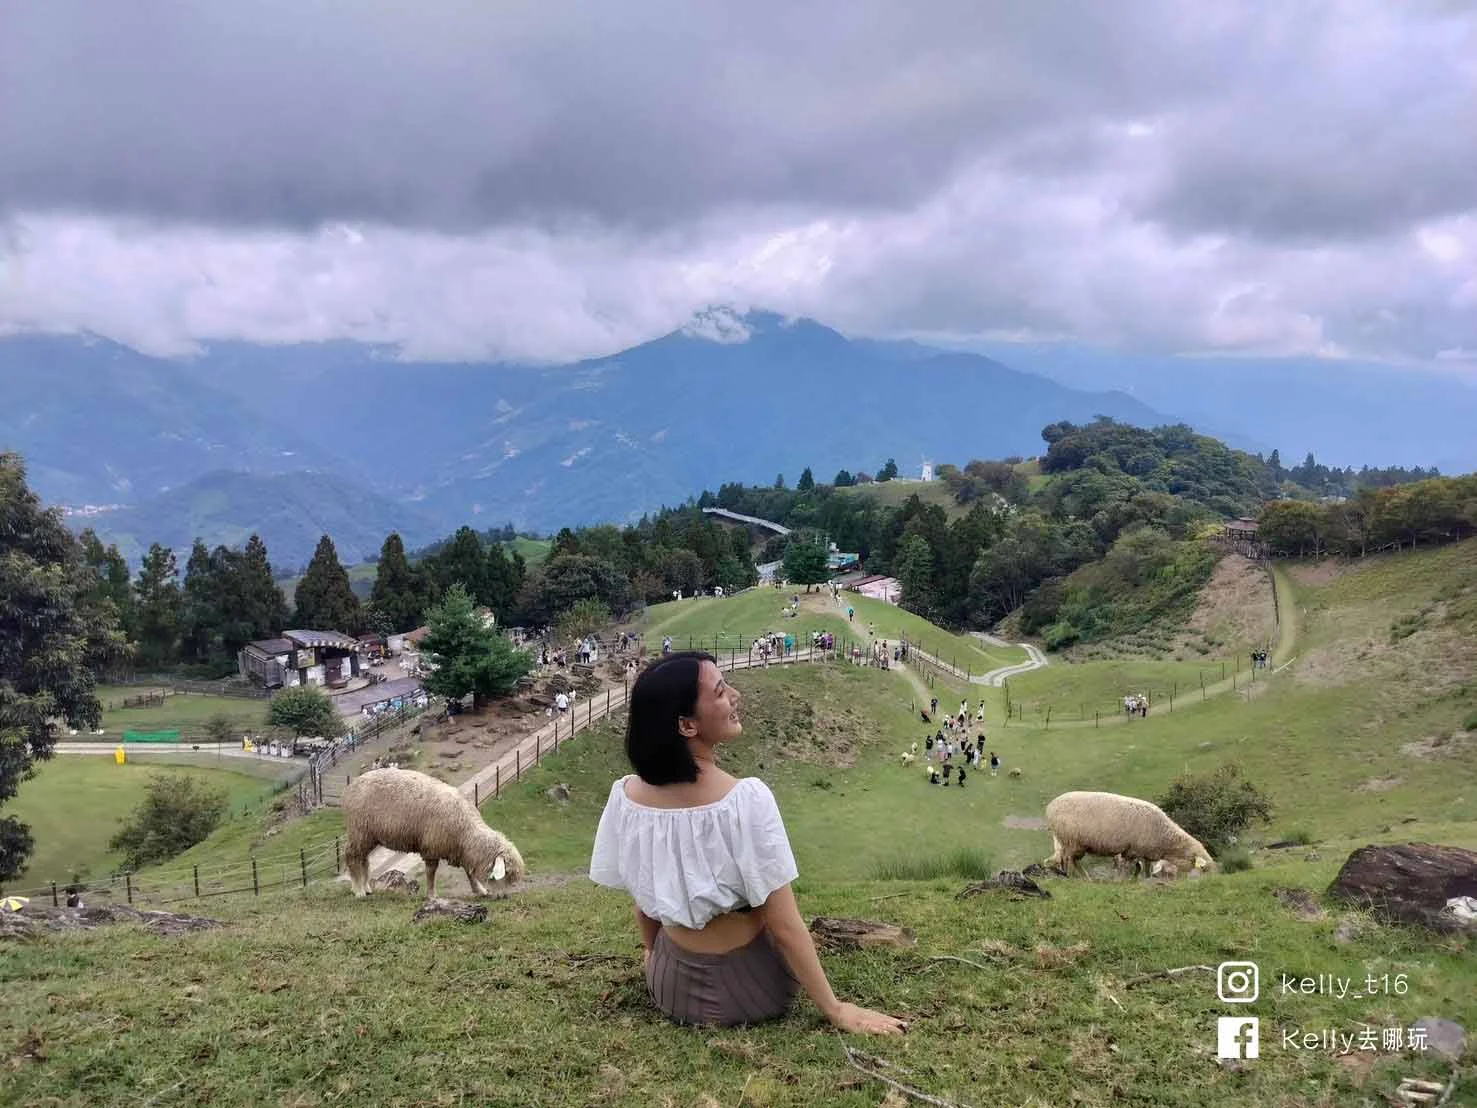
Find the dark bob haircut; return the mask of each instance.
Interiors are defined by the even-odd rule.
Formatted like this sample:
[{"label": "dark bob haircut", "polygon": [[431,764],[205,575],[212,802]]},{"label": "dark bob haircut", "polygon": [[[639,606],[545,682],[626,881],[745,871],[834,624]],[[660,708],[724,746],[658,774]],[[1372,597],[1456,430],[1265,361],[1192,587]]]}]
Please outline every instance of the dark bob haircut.
[{"label": "dark bob haircut", "polygon": [[695,782],[698,777],[698,765],[678,727],[680,718],[694,716],[699,696],[699,678],[702,661],[717,663],[712,655],[698,650],[661,655],[640,674],[631,690],[628,705],[627,756],[634,770],[643,781],[654,786]]}]

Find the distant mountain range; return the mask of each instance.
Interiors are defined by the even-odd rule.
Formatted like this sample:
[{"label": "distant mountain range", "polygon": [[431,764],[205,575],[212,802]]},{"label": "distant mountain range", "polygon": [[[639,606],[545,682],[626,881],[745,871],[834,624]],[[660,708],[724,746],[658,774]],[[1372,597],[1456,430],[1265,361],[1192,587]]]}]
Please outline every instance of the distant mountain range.
[{"label": "distant mountain range", "polygon": [[79,519],[135,555],[155,540],[184,548],[195,533],[213,542],[233,542],[258,529],[280,564],[305,562],[320,531],[330,532],[345,559],[373,551],[388,530],[398,527],[412,547],[466,523],[543,531],[604,520],[623,522],[730,480],[767,483],[782,472],[792,484],[807,465],[824,482],[842,468],[875,471],[891,456],[909,473],[925,458],[955,460],[1039,452],[1044,424],[1104,414],[1143,426],[1168,419],[1125,394],[1074,389],[982,357],[901,344],[853,341],[813,321],[715,312],[682,330],[613,356],[560,367],[402,363],[385,351],[344,342],[280,348],[220,343],[188,362],[161,361],[96,338],[30,337],[0,341],[0,376],[13,400],[0,413],[0,445],[26,455],[34,485],[50,502],[128,506]]},{"label": "distant mountain range", "polygon": [[[1385,449],[1414,417],[1401,399],[1385,403],[1385,425],[1372,425],[1371,392],[1250,375],[1252,367],[1231,364],[1238,386],[1211,375],[1199,384],[1174,366],[1139,373],[1124,359],[1097,364],[1023,349],[1036,373],[1021,372],[980,354],[945,351],[916,343],[854,340],[811,320],[714,309],[678,331],[615,355],[560,367],[400,362],[392,351],[343,342],[280,347],[219,343],[186,362],[154,359],[100,338],[30,336],[0,340],[0,447],[25,454],[34,486],[51,503],[125,506],[74,518],[136,555],[155,540],[183,549],[197,533],[213,545],[260,531],[280,569],[305,563],[320,532],[330,532],[346,561],[373,554],[387,531],[398,528],[413,548],[465,524],[545,531],[597,521],[626,522],[726,481],[768,483],[781,473],[792,484],[807,465],[824,482],[841,469],[875,471],[890,456],[909,474],[925,459],[955,462],[1041,452],[1041,427],[1059,420],[1086,421],[1101,413],[1142,427],[1172,422],[1193,410],[1198,429],[1253,449],[1280,446],[1289,465],[1319,442],[1292,440],[1290,421],[1365,438],[1356,461],[1451,464],[1477,436],[1446,434],[1446,423],[1469,418],[1458,394],[1421,393],[1430,456],[1408,458]],[[1094,391],[1092,380],[1112,381],[1165,402],[1153,407],[1125,391]]]}]

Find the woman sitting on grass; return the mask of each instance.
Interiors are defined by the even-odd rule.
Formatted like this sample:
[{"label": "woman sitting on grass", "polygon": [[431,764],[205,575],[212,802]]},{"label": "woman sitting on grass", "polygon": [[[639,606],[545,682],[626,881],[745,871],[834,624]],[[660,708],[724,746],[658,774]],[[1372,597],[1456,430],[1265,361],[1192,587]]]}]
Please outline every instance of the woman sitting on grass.
[{"label": "woman sitting on grass", "polygon": [[592,881],[631,893],[643,943],[646,980],[652,1000],[669,1019],[681,1024],[730,1026],[774,1019],[787,1013],[799,982],[829,1021],[845,1031],[891,1034],[906,1030],[903,1020],[838,1000],[831,989],[790,887],[798,871],[773,793],[759,778],[736,779],[716,766],[715,748],[740,736],[739,693],[727,684],[712,655],[682,651],[661,658],[642,673],[630,693],[627,755],[636,773],[615,781],[597,831],[590,871]]}]

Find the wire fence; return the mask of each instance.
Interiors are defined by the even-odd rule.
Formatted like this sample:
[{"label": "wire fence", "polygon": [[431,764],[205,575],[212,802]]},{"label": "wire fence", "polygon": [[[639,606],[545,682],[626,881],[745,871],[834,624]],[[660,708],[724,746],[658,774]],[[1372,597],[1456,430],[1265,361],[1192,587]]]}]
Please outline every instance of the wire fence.
[{"label": "wire fence", "polygon": [[[905,661],[919,673],[928,689],[938,688],[941,679],[951,696],[962,696],[970,701],[969,726],[1015,724],[1049,729],[1054,725],[1090,725],[1094,727],[1176,710],[1190,703],[1229,693],[1250,695],[1258,682],[1263,682],[1288,664],[1272,669],[1269,651],[1264,662],[1254,663],[1249,655],[1190,668],[1182,663],[1162,674],[1136,677],[1122,693],[1077,698],[1023,694],[1012,688],[1010,676],[1001,681],[1004,707],[986,708],[984,719],[978,718],[984,687],[957,684],[965,674],[915,649],[906,652]],[[942,696],[937,713],[930,712],[929,722],[940,725],[954,705]]]}]

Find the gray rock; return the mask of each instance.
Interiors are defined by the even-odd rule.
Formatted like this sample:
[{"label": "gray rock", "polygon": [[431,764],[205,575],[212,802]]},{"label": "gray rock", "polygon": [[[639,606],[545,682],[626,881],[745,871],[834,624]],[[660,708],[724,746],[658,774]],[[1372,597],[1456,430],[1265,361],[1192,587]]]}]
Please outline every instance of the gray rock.
[{"label": "gray rock", "polygon": [[1426,1050],[1447,1061],[1456,1063],[1465,1052],[1467,1044],[1467,1035],[1465,1030],[1460,1024],[1440,1018],[1427,1016],[1419,1019],[1411,1026],[1416,1029],[1424,1029],[1426,1036]]},{"label": "gray rock", "polygon": [[568,785],[564,783],[559,783],[546,790],[545,795],[551,800],[561,804],[567,804],[570,799],[570,790]]},{"label": "gray rock", "polygon": [[1361,934],[1363,927],[1359,920],[1353,917],[1347,917],[1340,921],[1335,930],[1334,935],[1335,942],[1343,945],[1352,942]]},{"label": "gray rock", "polygon": [[1327,892],[1334,898],[1369,909],[1379,918],[1388,922],[1410,924],[1445,933],[1477,931],[1470,925],[1445,909],[1450,898],[1477,894],[1477,852],[1457,847],[1423,843],[1367,846],[1352,852]]},{"label": "gray rock", "polygon": [[390,891],[401,892],[413,895],[418,894],[420,887],[418,880],[407,876],[398,870],[390,870],[380,876],[372,878],[370,882],[370,891]]}]

